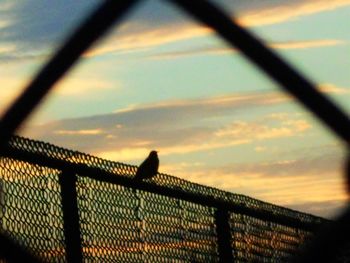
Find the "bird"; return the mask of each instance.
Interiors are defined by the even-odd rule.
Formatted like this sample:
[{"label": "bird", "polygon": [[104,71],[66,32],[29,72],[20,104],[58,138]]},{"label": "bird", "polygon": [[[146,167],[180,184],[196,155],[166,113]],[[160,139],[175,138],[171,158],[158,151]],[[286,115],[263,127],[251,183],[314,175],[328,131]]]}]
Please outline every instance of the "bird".
[{"label": "bird", "polygon": [[157,174],[159,165],[159,161],[157,151],[153,150],[149,153],[149,155],[139,166],[137,170],[136,174],[134,178],[137,180],[139,180],[148,179],[153,177]]}]

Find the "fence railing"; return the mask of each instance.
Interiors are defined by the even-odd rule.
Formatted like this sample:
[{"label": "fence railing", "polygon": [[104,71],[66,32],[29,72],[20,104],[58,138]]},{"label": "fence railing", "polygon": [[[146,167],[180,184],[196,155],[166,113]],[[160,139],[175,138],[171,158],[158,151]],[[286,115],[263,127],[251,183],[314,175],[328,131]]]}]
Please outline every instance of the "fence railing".
[{"label": "fence railing", "polygon": [[297,252],[300,247],[326,220],[243,196],[196,184],[165,174],[158,174],[154,179],[142,182],[133,179],[136,171],[135,166],[109,161],[85,154],[60,148],[50,144],[14,136],[9,145],[9,148],[0,162],[0,173],[2,194],[1,201],[1,229],[39,258],[49,262],[87,262],[91,261],[112,262],[161,262],[175,260],[171,262],[228,262],[245,260],[270,262],[284,260]]},{"label": "fence railing", "polygon": [[[44,258],[60,257],[67,254],[68,258],[80,260],[90,255],[97,257],[110,253],[121,258],[127,254],[134,253],[135,257],[144,257],[147,250],[160,251],[157,256],[171,253],[162,246],[153,246],[144,239],[152,234],[145,231],[143,219],[148,203],[158,205],[156,198],[169,198],[169,203],[177,200],[173,205],[179,207],[173,211],[179,214],[186,210],[187,216],[195,218],[189,211],[193,208],[179,209],[184,206],[196,206],[197,211],[204,211],[202,217],[204,221],[193,224],[189,221],[183,222],[179,218],[187,218],[182,215],[173,219],[179,229],[189,229],[198,224],[202,226],[201,231],[190,230],[199,235],[182,248],[186,255],[193,253],[194,261],[198,257],[214,255],[211,244],[218,242],[219,246],[215,251],[228,257],[227,250],[228,242],[221,238],[216,239],[214,234],[208,239],[201,239],[204,229],[208,231],[213,224],[220,222],[222,218],[230,218],[229,227],[235,226],[235,221],[249,229],[238,233],[248,233],[250,246],[244,246],[240,242],[232,244],[234,251],[246,251],[253,249],[252,255],[264,255],[255,243],[255,230],[250,231],[248,226],[263,225],[268,230],[263,233],[269,233],[264,245],[267,249],[274,242],[273,233],[291,222],[292,228],[284,227],[286,233],[296,233],[293,237],[280,243],[280,247],[290,248],[288,244],[298,243],[296,236],[308,236],[313,221],[307,216],[300,218],[294,212],[249,199],[241,196],[234,198],[222,193],[215,197],[211,190],[209,195],[203,195],[205,188],[197,185],[193,191],[188,191],[188,184],[181,185],[173,184],[177,179],[165,181],[161,175],[154,183],[133,181],[131,177],[135,168],[121,165],[124,176],[112,176],[115,172],[110,166],[102,167],[106,162],[100,161],[101,165],[94,167],[87,163],[71,160],[79,160],[82,154],[76,153],[62,157],[61,152],[57,151],[55,156],[46,156],[43,152],[49,151],[48,145],[35,151],[31,148],[14,147],[17,139],[8,146],[11,137],[22,123],[50,90],[54,83],[62,77],[88,48],[111,27],[114,22],[118,22],[137,1],[127,0],[123,1],[105,0],[71,36],[63,46],[43,68],[28,86],[23,93],[4,114],[0,122],[0,147],[3,167],[2,176],[9,179],[2,181],[2,202],[12,205],[13,211],[5,209],[1,218],[3,229],[11,230],[12,236],[22,244],[26,240],[34,240],[30,247],[39,250],[45,248],[45,254],[39,254]],[[250,33],[230,18],[216,6],[205,0],[170,0],[194,17],[212,28],[231,45],[236,47],[249,59],[296,98],[330,128],[344,143],[348,148],[350,140],[350,124],[348,116],[316,89],[314,85],[265,46]],[[104,197],[89,208],[85,205],[90,197],[104,188],[88,188],[90,182],[98,182],[112,192],[124,191],[131,202],[120,210],[130,216],[139,234],[132,236],[133,241],[124,246],[122,250],[118,250],[118,234],[123,241],[123,230],[113,232],[111,243],[103,243],[107,237],[100,236],[92,238],[88,230],[92,229],[92,223],[109,213],[101,210],[105,201]],[[350,209],[347,209],[336,221],[318,235],[312,245],[306,249],[298,260],[308,263],[311,258],[316,262],[329,260],[340,247],[346,245],[350,233],[348,223],[350,216]],[[26,252],[10,241],[5,235],[1,235],[0,246],[9,248],[7,252],[15,257],[26,257]],[[173,233],[173,244],[166,247],[174,248],[179,245],[177,240],[188,240],[186,230]],[[30,203],[35,204],[28,214],[32,228],[28,229],[21,215]],[[61,218],[67,218],[76,225],[79,218],[80,239]],[[123,220],[102,224],[110,229],[123,229]],[[65,196],[77,197],[77,203],[70,203],[64,199],[61,204],[61,187]],[[227,228],[227,222],[216,229],[214,233],[226,233]],[[163,224],[155,220],[155,229],[162,235]],[[72,252],[66,253],[65,242],[73,242]],[[196,252],[198,247],[208,247],[207,252]],[[101,240],[103,248],[97,248],[95,243]],[[76,206],[79,210],[78,218],[73,212]],[[234,256],[239,257],[247,252],[237,252]],[[64,179],[74,175],[77,181]],[[193,240],[204,240],[200,246]],[[79,254],[74,246],[83,248]],[[166,218],[173,218],[172,214],[165,214]],[[22,192],[21,183],[28,191]],[[19,250],[18,255],[9,252]],[[148,195],[145,200],[139,196]],[[115,197],[114,202],[119,203],[119,199]],[[208,211],[202,207],[212,207]],[[182,254],[177,251],[174,256]],[[37,237],[39,232],[41,238],[30,238]],[[274,255],[272,251],[268,258]],[[81,195],[85,191],[88,195]]]}]

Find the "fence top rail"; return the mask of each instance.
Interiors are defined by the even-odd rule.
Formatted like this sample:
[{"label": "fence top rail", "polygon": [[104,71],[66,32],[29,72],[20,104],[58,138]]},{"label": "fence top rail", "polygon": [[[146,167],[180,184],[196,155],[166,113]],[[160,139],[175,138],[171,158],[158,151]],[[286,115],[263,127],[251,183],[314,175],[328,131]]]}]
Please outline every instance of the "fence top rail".
[{"label": "fence top rail", "polygon": [[87,154],[59,147],[52,144],[21,137],[17,136],[13,136],[3,157],[16,161],[17,160],[31,163],[35,165],[49,167],[58,170],[68,170],[79,176],[86,177],[96,180],[106,182],[174,198],[206,206],[219,208],[228,210],[244,216],[250,216],[258,219],[288,226],[295,227],[307,230],[314,230],[324,223],[328,222],[326,219],[268,203],[243,195],[233,193],[194,183],[172,176],[166,174],[160,173],[151,180],[143,181],[137,181],[133,179],[137,169],[137,166],[107,160]]}]

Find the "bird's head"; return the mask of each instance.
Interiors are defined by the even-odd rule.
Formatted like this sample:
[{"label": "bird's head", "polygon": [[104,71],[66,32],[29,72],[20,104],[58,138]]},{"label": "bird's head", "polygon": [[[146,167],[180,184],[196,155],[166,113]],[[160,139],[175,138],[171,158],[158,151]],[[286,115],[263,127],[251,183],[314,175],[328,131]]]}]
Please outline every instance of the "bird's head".
[{"label": "bird's head", "polygon": [[153,150],[152,150],[149,155],[150,156],[157,156],[157,151]]}]

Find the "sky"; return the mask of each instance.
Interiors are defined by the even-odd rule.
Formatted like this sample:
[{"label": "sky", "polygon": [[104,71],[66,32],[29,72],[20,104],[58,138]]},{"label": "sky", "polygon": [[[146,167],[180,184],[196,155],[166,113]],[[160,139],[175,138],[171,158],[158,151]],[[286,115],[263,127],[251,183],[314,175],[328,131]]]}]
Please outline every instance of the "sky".
[{"label": "sky", "polygon": [[[267,77],[235,50],[231,48],[210,29],[200,24],[181,11],[169,1],[148,0],[137,6],[121,24],[113,28],[106,37],[95,44],[56,86],[18,133],[23,136],[48,142],[67,148],[81,151],[111,160],[138,165],[153,149],[159,151],[160,165],[159,171],[199,183],[321,216],[332,217],[341,211],[347,200],[343,177],[345,150],[338,138],[293,98],[280,90],[279,86]],[[349,47],[350,35],[346,26],[350,12],[350,0],[243,1],[217,0],[213,2],[223,7],[230,16],[246,27],[265,43],[314,82],[319,90],[329,97],[348,113],[350,109]],[[76,27],[101,2],[96,0],[0,0],[0,112],[4,110]]]}]

